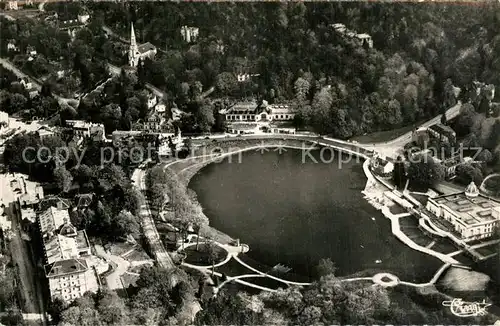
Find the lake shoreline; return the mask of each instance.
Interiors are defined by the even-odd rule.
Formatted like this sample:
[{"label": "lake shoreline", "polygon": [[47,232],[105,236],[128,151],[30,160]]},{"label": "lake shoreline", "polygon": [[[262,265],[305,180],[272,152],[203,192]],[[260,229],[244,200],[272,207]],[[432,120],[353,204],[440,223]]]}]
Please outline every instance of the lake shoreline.
[{"label": "lake shoreline", "polygon": [[[177,169],[176,168],[177,172],[182,171],[181,176],[181,180],[187,185],[189,185],[190,180],[203,168],[210,164],[214,159],[218,159],[220,157],[217,157],[209,160],[207,158],[205,161],[201,160],[192,162],[189,167],[184,167],[181,169]],[[364,199],[369,205],[365,205],[374,208],[378,212],[379,208],[369,201],[371,200],[367,200],[365,190],[371,175],[369,176],[366,175],[366,171],[362,171],[361,166],[359,171],[366,179],[362,180],[363,186],[357,190],[360,194],[365,195]],[[218,234],[224,242],[230,241],[235,238],[230,236],[231,232],[223,232],[212,226],[214,221],[210,221],[210,228],[213,232]],[[376,268],[376,264],[372,266],[373,261],[372,263],[367,263],[367,267],[362,269],[354,270],[350,268],[342,273],[342,277],[347,277],[350,275],[359,273],[366,269],[371,269]],[[248,151],[255,148],[249,148],[243,149],[238,152],[243,152]],[[266,147],[272,148],[278,146],[274,145],[267,145]],[[362,162],[365,160],[360,158],[358,162]],[[382,270],[386,268],[382,265],[380,268]],[[313,266],[314,265],[309,265],[309,271]],[[311,273],[307,273],[303,275],[309,275],[310,278]],[[255,248],[257,254],[259,248]],[[235,156],[236,152],[230,154]],[[387,228],[383,227],[385,233]],[[225,155],[231,155],[226,152]],[[207,207],[204,207],[206,213]],[[395,264],[391,263],[394,268]],[[252,258],[256,259],[256,256],[252,257]],[[197,197],[197,201],[200,202],[200,201]],[[384,218],[382,215],[379,217]],[[288,146],[280,145],[286,147]],[[269,264],[271,262],[266,262]],[[193,189],[192,187],[189,189]],[[413,278],[414,276],[410,276]],[[399,270],[399,268],[396,269]]]}]

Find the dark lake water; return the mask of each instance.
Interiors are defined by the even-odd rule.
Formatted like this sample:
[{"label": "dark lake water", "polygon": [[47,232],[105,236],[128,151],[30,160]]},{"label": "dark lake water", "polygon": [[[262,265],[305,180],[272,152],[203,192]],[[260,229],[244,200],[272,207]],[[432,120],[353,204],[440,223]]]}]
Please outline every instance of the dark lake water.
[{"label": "dark lake water", "polygon": [[[271,266],[280,263],[289,267],[297,274],[315,276],[315,268],[320,259],[329,257],[337,264],[338,275],[342,276],[369,269],[389,271],[406,281],[427,282],[441,265],[439,260],[411,249],[395,238],[390,231],[390,221],[364,200],[362,193],[366,182],[361,160],[344,163],[340,169],[336,158],[332,163],[314,163],[308,157],[304,163],[301,151],[288,149],[282,154],[272,150],[263,154],[253,151],[244,153],[240,164],[234,156],[231,164],[227,161],[211,164],[201,170],[190,182],[190,187],[198,193],[198,198],[213,227],[235,238],[239,238],[250,246],[249,257]],[[319,160],[319,150],[312,154]]]}]

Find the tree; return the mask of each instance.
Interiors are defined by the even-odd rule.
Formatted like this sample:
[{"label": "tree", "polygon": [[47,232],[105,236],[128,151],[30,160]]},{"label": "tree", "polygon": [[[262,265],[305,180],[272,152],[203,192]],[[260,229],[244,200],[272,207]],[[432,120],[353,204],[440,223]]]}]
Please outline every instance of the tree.
[{"label": "tree", "polygon": [[470,103],[467,103],[462,105],[460,109],[460,113],[454,128],[456,131],[458,135],[462,135],[462,136],[466,135],[470,133],[475,120],[475,118],[477,115],[474,108]]},{"label": "tree", "polygon": [[213,277],[215,270],[215,261],[217,258],[218,251],[218,247],[212,239],[207,238],[207,240],[205,243],[205,250],[211,263],[212,267],[212,274],[211,272],[212,277]]},{"label": "tree", "polygon": [[65,166],[61,166],[57,168],[53,171],[54,179],[60,191],[64,192],[68,192],[70,189],[72,184],[73,178],[73,177],[70,172],[66,170]]},{"label": "tree", "polygon": [[238,295],[234,295],[230,293],[226,293],[225,291],[220,291],[217,296],[217,297],[212,300],[196,315],[195,324],[200,325],[255,325],[264,324],[261,314],[255,312],[247,307]]},{"label": "tree", "polygon": [[479,161],[482,161],[486,163],[487,164],[493,161],[493,156],[491,152],[487,149],[483,149],[479,154],[477,157],[478,162]]},{"label": "tree", "polygon": [[73,169],[73,176],[75,181],[78,182],[79,186],[81,187],[86,184],[90,182],[92,177],[93,177],[93,172],[91,168],[89,166],[85,164],[81,164]]},{"label": "tree", "polygon": [[114,104],[109,104],[104,107],[101,114],[101,118],[105,126],[107,132],[111,132],[118,129],[122,116],[121,109],[118,105],[113,103]]},{"label": "tree", "polygon": [[6,111],[10,114],[18,112],[26,108],[27,100],[25,96],[21,94],[15,93],[10,96],[9,103],[5,110]]},{"label": "tree", "polygon": [[394,164],[393,175],[393,181],[397,188],[401,189],[403,186],[406,180],[406,175],[404,163],[402,156],[398,156],[398,158]]},{"label": "tree", "polygon": [[202,132],[206,132],[210,131],[215,122],[214,115],[213,111],[214,111],[213,107],[208,101],[204,101],[201,103],[199,103],[198,109],[195,118],[198,123],[199,127]]},{"label": "tree", "polygon": [[120,166],[114,164],[110,164],[105,166],[99,171],[97,176],[99,181],[100,187],[101,185],[106,192],[117,186],[124,189],[129,183],[123,170]]},{"label": "tree", "polygon": [[237,82],[236,78],[233,73],[228,72],[224,72],[217,75],[215,82],[216,87],[219,92],[224,95],[231,95],[237,88]]},{"label": "tree", "polygon": [[117,293],[110,290],[106,290],[97,294],[98,299],[96,305],[100,315],[101,320],[105,322],[107,326],[108,325],[121,325],[127,323],[127,308],[123,299],[119,297]]},{"label": "tree", "polygon": [[309,92],[310,86],[310,85],[309,81],[301,77],[299,77],[295,82],[294,84],[295,96],[298,102],[300,103],[304,102],[307,98]]},{"label": "tree", "polygon": [[494,125],[493,125],[489,134],[488,137],[484,143],[484,146],[488,149],[494,149],[500,142],[500,122],[499,120],[495,120]]},{"label": "tree", "polygon": [[129,235],[137,239],[140,234],[140,225],[137,218],[134,215],[127,211],[121,211],[118,215],[113,218],[111,223],[112,227],[113,235],[116,239],[124,238]]},{"label": "tree", "polygon": [[447,79],[444,86],[444,106],[448,108],[453,106],[456,104],[456,100],[454,88],[451,79]]},{"label": "tree", "polygon": [[414,157],[410,160],[410,164],[408,168],[408,178],[412,184],[418,185],[423,187],[427,189],[436,183],[444,179],[445,172],[443,166],[435,161],[431,156],[427,155],[419,155]]},{"label": "tree", "polygon": [[321,259],[317,267],[317,274],[320,276],[324,276],[332,274],[336,274],[335,273],[337,269],[334,262],[329,258],[325,258],[327,259]]},{"label": "tree", "polygon": [[470,184],[470,182],[474,182],[476,185],[480,185],[482,182],[484,178],[482,173],[480,169],[476,167],[469,163],[461,163],[463,164],[459,164],[456,168],[456,180],[461,183],[461,184],[466,185]]}]

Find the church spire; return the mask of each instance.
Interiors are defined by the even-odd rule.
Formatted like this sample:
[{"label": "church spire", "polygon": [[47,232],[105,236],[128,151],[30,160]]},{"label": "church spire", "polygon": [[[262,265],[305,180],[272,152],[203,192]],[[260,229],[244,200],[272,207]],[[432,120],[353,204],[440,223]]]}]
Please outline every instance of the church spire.
[{"label": "church spire", "polygon": [[129,57],[129,65],[132,67],[136,67],[138,62],[138,48],[136,40],[134,28],[133,23],[131,23],[131,33],[130,38]]},{"label": "church spire", "polygon": [[131,47],[135,47],[137,46],[136,41],[135,33],[133,23],[131,23],[131,30],[130,43]]}]

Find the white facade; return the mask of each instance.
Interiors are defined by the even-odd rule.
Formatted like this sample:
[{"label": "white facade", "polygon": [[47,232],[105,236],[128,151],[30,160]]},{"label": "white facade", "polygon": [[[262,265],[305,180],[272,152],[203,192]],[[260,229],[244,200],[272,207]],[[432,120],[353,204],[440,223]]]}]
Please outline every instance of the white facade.
[{"label": "white facade", "polygon": [[357,41],[357,43],[361,46],[367,45],[369,48],[373,48],[373,42],[372,38],[369,34],[363,33],[359,34],[356,32],[348,29],[345,25],[340,23],[335,23],[337,24],[331,24],[330,26],[338,33],[344,36],[347,36],[349,39]]},{"label": "white facade", "polygon": [[147,102],[148,109],[150,109],[156,106],[157,102],[157,97],[154,95],[153,95],[148,98],[148,104]]},{"label": "white facade", "polygon": [[18,2],[16,1],[8,1],[7,4],[6,9],[9,10],[18,10]]},{"label": "white facade", "polygon": [[77,18],[79,22],[85,24],[90,19],[90,15],[86,14],[81,14],[83,15],[78,15]]},{"label": "white facade", "polygon": [[62,299],[67,302],[70,302],[84,295],[86,291],[97,292],[98,288],[97,280],[93,271],[87,264],[85,260],[81,259],[70,259],[56,263],[51,266],[55,271],[50,270],[47,274],[47,267],[46,271],[49,283],[49,287],[52,299],[57,297]]},{"label": "white facade", "polygon": [[16,43],[10,42],[7,45],[7,50],[10,51],[19,51],[19,48],[14,44]]},{"label": "white facade", "polygon": [[225,116],[225,121],[238,122],[245,121],[243,122],[274,121],[290,121],[294,119],[295,115],[291,110],[291,108],[287,105],[268,105],[264,103],[259,111],[259,106],[254,102],[250,102],[248,103],[239,103],[228,109],[220,112]]},{"label": "white facade", "polygon": [[195,27],[182,26],[180,31],[183,38],[187,43],[195,42],[198,37],[199,33],[199,28]]},{"label": "white facade", "polygon": [[160,113],[165,113],[166,111],[166,105],[161,103],[155,106],[155,112]]},{"label": "white facade", "polygon": [[1,111],[0,112],[0,130],[2,127],[1,125],[5,124],[7,127],[9,124],[9,120],[8,113]]},{"label": "white facade", "polygon": [[92,137],[93,135],[100,134],[101,140],[103,140],[105,136],[105,129],[103,124],[87,122],[82,120],[67,120],[66,123],[68,126],[72,127],[74,134],[79,137]]}]

